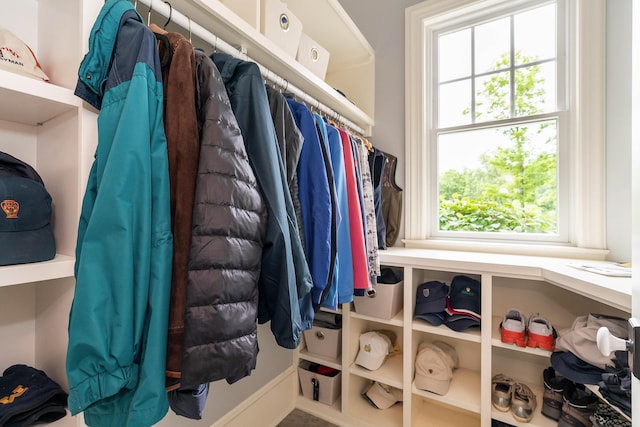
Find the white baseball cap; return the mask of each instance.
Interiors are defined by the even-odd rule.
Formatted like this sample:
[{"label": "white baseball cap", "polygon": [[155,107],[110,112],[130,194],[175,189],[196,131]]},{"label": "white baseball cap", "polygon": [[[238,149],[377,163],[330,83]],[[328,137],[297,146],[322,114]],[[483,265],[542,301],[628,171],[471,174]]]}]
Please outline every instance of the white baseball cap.
[{"label": "white baseball cap", "polygon": [[387,356],[394,354],[395,334],[391,331],[386,330],[384,331],[372,331],[364,333],[360,335],[360,348],[355,363],[369,370],[377,370],[383,363]]},{"label": "white baseball cap", "polygon": [[397,403],[402,401],[402,390],[378,382],[374,382],[369,386],[367,387],[363,393],[363,397],[367,400],[374,406],[379,409],[386,409]]},{"label": "white baseball cap", "polygon": [[458,365],[458,356],[454,347],[442,341],[436,341],[434,342],[424,342],[420,344],[416,358],[415,365],[415,384],[416,388],[432,392],[440,395],[444,395],[448,392],[453,375],[453,371]]},{"label": "white baseball cap", "polygon": [[0,69],[3,69],[46,81],[50,81],[48,77],[43,71],[32,50],[20,39],[15,35],[6,29],[0,27]]}]

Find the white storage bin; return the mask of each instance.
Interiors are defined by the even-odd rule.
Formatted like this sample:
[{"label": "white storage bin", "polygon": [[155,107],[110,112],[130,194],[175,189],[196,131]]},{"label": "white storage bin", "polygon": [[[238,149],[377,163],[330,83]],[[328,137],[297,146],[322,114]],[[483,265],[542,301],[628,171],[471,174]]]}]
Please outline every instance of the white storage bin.
[{"label": "white storage bin", "polygon": [[404,280],[393,284],[374,284],[375,294],[372,296],[354,296],[354,306],[356,313],[388,320],[392,318],[402,309],[403,299]]},{"label": "white storage bin", "polygon": [[320,356],[334,359],[338,359],[341,355],[342,329],[335,329],[313,326],[312,328],[303,332],[307,349],[308,352]]},{"label": "white storage bin", "polygon": [[303,28],[302,22],[279,0],[262,0],[261,7],[261,32],[269,39],[281,47],[291,57],[295,58],[299,45]]},{"label": "white storage bin", "polygon": [[333,376],[325,375],[315,372],[309,370],[311,365],[307,362],[302,362],[298,368],[298,374],[300,383],[304,397],[329,405],[333,404],[341,394],[341,371]]},{"label": "white storage bin", "polygon": [[303,32],[301,38],[296,57],[298,61],[321,79],[324,80],[325,78],[329,62],[330,55],[328,51]]}]

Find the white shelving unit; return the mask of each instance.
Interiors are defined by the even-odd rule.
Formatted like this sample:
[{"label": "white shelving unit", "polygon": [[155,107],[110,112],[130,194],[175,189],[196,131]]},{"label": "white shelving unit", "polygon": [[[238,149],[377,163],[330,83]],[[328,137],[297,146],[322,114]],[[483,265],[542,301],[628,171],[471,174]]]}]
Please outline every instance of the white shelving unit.
[{"label": "white shelving unit", "polygon": [[[543,388],[542,372],[550,365],[551,352],[537,348],[521,347],[500,342],[499,325],[507,308],[518,307],[527,317],[536,312],[544,316],[558,329],[568,328],[576,317],[594,312],[628,318],[631,311],[631,279],[603,276],[566,266],[572,260],[413,249],[392,248],[379,253],[383,265],[402,268],[404,272],[404,309],[392,319],[384,320],[359,314],[348,304],[343,305],[343,349],[342,362],[343,379],[342,412],[332,407],[331,420],[339,425],[358,426],[401,426],[405,427],[430,426],[490,426],[492,418],[516,426],[551,427],[558,423],[541,415]],[[445,326],[434,326],[425,321],[412,319],[416,290],[420,284],[433,279],[450,283],[452,278],[460,274],[480,280],[482,287],[482,310],[484,322],[481,329],[456,332]],[[414,362],[420,342],[442,340],[456,348],[460,361],[447,394],[443,396],[417,389],[414,383]],[[491,377],[498,373],[503,373],[529,386],[537,396],[537,409],[530,423],[521,423],[515,420],[510,412],[500,412],[491,406]],[[358,337],[364,330],[386,328],[394,330],[401,339],[402,357],[394,357],[375,371],[368,371],[353,364],[358,351]],[[360,395],[369,380],[379,381],[403,390],[403,402],[385,410],[374,409]],[[308,399],[299,395],[297,407],[308,410]],[[323,418],[326,412],[316,408],[313,413]],[[306,359],[312,357],[303,350],[299,358]]]},{"label": "white shelving unit", "polygon": [[[0,267],[0,339],[4,344],[0,357],[0,370],[15,364],[26,364],[42,370],[63,387],[67,388],[65,366],[68,316],[73,294],[73,272],[77,225],[86,171],[83,161],[92,149],[92,126],[84,121],[93,115],[84,109],[80,100],[73,93],[78,65],[82,56],[83,41],[89,38],[80,18],[93,10],[97,12],[102,3],[77,0],[25,0],[8,5],[0,18],[0,25],[14,33],[32,48],[50,81],[46,82],[0,69],[0,149],[28,163],[38,171],[52,197],[53,211],[53,226],[57,253],[54,259],[45,262]],[[57,427],[82,426],[81,417],[66,416],[53,424]]]}]

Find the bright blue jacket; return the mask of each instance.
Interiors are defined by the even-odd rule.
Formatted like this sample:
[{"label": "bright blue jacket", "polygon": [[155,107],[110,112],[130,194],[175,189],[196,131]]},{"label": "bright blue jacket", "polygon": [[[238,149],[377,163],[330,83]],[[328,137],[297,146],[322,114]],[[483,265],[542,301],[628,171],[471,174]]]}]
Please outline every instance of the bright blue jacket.
[{"label": "bright blue jacket", "polygon": [[319,305],[328,282],[331,265],[331,243],[332,202],[325,163],[316,127],[315,119],[310,111],[304,104],[288,98],[287,102],[297,125],[303,136],[304,140],[297,168],[300,201],[305,243],[306,255],[313,282],[313,287],[310,298],[313,304]]},{"label": "bright blue jacket", "polygon": [[337,234],[342,219],[339,204],[337,193],[336,184],[337,177],[332,162],[329,144],[326,124],[323,118],[319,114],[313,113],[321,143],[326,154],[325,162],[326,162],[330,193],[332,198],[334,220],[331,225],[332,229],[332,247],[333,267],[332,274],[330,274],[330,279],[324,292],[325,296],[321,306],[336,310],[338,309],[338,280],[340,273],[340,268],[337,250],[338,241]]},{"label": "bright blue jacket", "polygon": [[168,164],[163,119],[163,89],[156,40],[128,0],[109,0],[104,5],[91,32],[88,52],[81,64],[76,94],[100,110],[98,118],[98,143],[83,202],[78,232],[75,269],[76,285],[69,323],[69,339],[66,364],[70,390],[68,405],[73,415],[85,411],[85,422],[91,426],[151,426],[163,418],[168,409],[165,380],[168,311],[171,277],[172,239],[170,219]]}]

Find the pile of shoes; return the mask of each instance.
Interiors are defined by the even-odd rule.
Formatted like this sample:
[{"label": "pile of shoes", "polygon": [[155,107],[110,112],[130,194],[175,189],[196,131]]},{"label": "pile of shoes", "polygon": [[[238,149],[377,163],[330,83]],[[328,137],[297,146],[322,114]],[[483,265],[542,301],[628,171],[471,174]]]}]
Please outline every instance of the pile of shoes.
[{"label": "pile of shoes", "polygon": [[592,422],[590,419],[594,414],[598,406],[599,401],[598,397],[589,390],[582,384],[576,383],[557,374],[553,367],[549,367],[543,371],[544,388],[545,387],[543,398],[542,414],[551,419],[558,421],[558,427],[592,427]]},{"label": "pile of shoes", "polygon": [[530,422],[533,417],[537,404],[536,396],[526,384],[520,383],[505,375],[501,374],[493,375],[492,382],[492,406],[502,412],[511,411],[513,416],[517,421],[525,423]]},{"label": "pile of shoes", "polygon": [[550,351],[554,351],[555,341],[557,335],[556,331],[547,319],[537,313],[532,315],[527,319],[519,309],[511,308],[506,312],[500,325],[501,341],[505,343],[512,343],[522,347],[528,346],[534,348],[539,348]]},{"label": "pile of shoes", "polygon": [[543,371],[543,377],[545,390],[543,399],[542,414],[547,417],[557,421],[559,427],[631,427],[631,422],[627,420],[615,409],[610,405],[603,402],[594,394],[582,384],[570,380],[558,374],[553,367],[549,367]]}]

